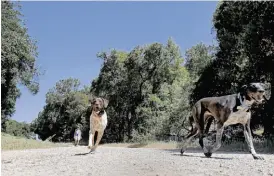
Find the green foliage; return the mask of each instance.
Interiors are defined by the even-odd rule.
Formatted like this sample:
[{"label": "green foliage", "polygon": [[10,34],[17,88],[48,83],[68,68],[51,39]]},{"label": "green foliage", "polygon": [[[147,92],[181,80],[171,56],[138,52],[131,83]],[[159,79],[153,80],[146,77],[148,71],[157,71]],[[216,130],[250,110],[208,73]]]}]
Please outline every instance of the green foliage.
[{"label": "green foliage", "polygon": [[[143,46],[138,46],[129,52],[113,50],[109,52],[102,52],[96,55],[104,61],[97,79],[93,80],[90,91],[93,95],[106,98],[110,101],[107,111],[109,115],[109,123],[103,139],[110,142],[153,140],[160,136],[171,133],[183,135],[188,131],[187,120],[191,113],[191,105],[201,98],[209,96],[219,96],[237,92],[238,88],[244,84],[257,81],[270,83],[271,96],[274,92],[274,72],[270,66],[274,65],[273,52],[274,7],[272,2],[222,2],[217,7],[213,20],[219,44],[218,48],[200,43],[186,51],[185,66],[179,48],[173,40],[169,39],[166,44],[154,43]],[[87,118],[90,111],[87,107],[88,97],[87,88],[83,91],[72,88],[78,85],[75,81],[75,86],[71,85],[71,93],[61,93],[55,90],[47,95],[47,104],[38,119],[45,121],[36,127],[41,131],[42,127],[46,133],[61,131],[60,137],[67,136],[71,130],[70,126],[76,123],[72,118],[81,114]],[[252,125],[263,123],[265,133],[274,133],[273,121],[274,107],[274,97],[272,95],[263,107],[254,108]],[[81,91],[79,100],[73,105],[76,93]],[[47,129],[51,123],[56,130]],[[78,103],[82,104],[82,108],[77,108]],[[83,126],[88,122],[83,120]]]},{"label": "green foliage", "polygon": [[168,133],[175,134],[178,136],[185,136],[189,131],[189,123],[188,119],[191,115],[191,105],[189,100],[195,84],[198,79],[199,79],[201,75],[203,70],[214,60],[214,55],[216,48],[213,46],[208,46],[204,44],[200,43],[187,50],[185,54],[186,58],[185,68],[184,72],[185,76],[184,81],[180,80],[174,82],[170,88],[170,93],[169,95],[172,100],[170,104],[169,119],[165,123],[165,129],[169,129]]},{"label": "green foliage", "polygon": [[[273,67],[274,63],[273,56],[274,58],[274,20],[274,6],[273,2],[261,1],[263,2],[224,2],[220,3],[214,14],[214,26],[216,30],[217,38],[219,45],[218,51],[216,55],[216,59],[208,66],[204,70],[192,94],[192,103],[203,97],[210,96],[217,96],[237,92],[240,86],[252,82],[263,82],[271,84],[271,95],[274,94],[274,71]],[[274,97],[272,96],[266,103],[262,117],[265,130],[265,134],[274,133]],[[256,119],[255,115],[252,119]]]},{"label": "green foliage", "polygon": [[15,120],[7,120],[5,126],[6,124],[6,133],[14,136],[19,136],[29,138],[31,137],[30,124],[29,124],[25,122],[18,122]]},{"label": "green foliage", "polygon": [[21,84],[27,87],[33,94],[37,93],[39,89],[39,85],[37,79],[39,74],[38,70],[35,65],[35,63],[37,56],[37,48],[35,43],[30,37],[27,32],[27,29],[23,23],[20,17],[22,16],[18,10],[18,6],[16,6],[13,2],[7,1],[1,1],[1,11],[2,15],[1,22],[1,43],[2,41],[1,50],[1,109],[2,131],[5,131],[5,123],[8,119],[15,111],[15,104],[16,100],[20,95],[20,91],[17,87],[18,84]]},{"label": "green foliage", "polygon": [[33,121],[31,126],[32,130],[40,136],[42,140],[44,140],[49,137],[55,134],[53,141],[64,141],[69,140],[73,138],[73,133],[78,124],[79,125],[82,126],[82,130],[87,130],[88,124],[86,119],[89,106],[89,95],[86,89],[80,89],[80,81],[77,79],[70,78],[68,79],[59,81],[54,88],[50,89],[46,96],[46,104],[42,112],[39,113],[38,118]]},{"label": "green foliage", "polygon": [[109,104],[107,109],[108,117],[108,125],[102,140],[109,142],[135,142],[155,140],[159,137],[172,133],[179,135],[184,135],[187,131],[187,120],[190,115],[190,108],[188,98],[192,88],[193,77],[191,78],[189,72],[194,76],[198,78],[199,69],[203,69],[203,67],[196,68],[202,59],[208,62],[212,60],[210,47],[200,44],[190,49],[187,56],[188,62],[192,64],[191,68],[186,69],[183,65],[184,60],[181,55],[180,49],[172,39],[169,39],[166,45],[155,43],[148,45],[135,47],[132,51],[128,52],[113,50],[109,52],[102,52],[96,55],[104,61],[98,78],[94,79],[90,88],[86,86],[81,90],[79,80],[70,78],[66,80],[59,81],[53,89],[49,90],[46,96],[46,105],[43,110],[33,122],[31,126],[32,131],[38,133],[43,140],[55,134],[53,141],[62,141],[71,140],[76,124],[81,124],[84,136],[84,140],[87,140],[89,128],[89,118],[91,111],[89,99],[94,96],[103,97],[109,100]]},{"label": "green foliage", "polygon": [[204,44],[203,43],[199,43],[186,51],[186,63],[185,65],[188,70],[189,71],[193,81],[196,81],[200,76],[203,70],[213,61],[215,53],[216,47],[212,46],[207,46]]},{"label": "green foliage", "polygon": [[[269,99],[263,107],[253,108],[252,126],[263,124],[264,128],[264,134],[274,134],[274,100],[273,96],[274,92],[274,59],[274,4],[270,2],[220,2],[214,14],[213,22],[219,44],[218,48],[200,43],[187,50],[183,59],[179,46],[170,38],[166,44],[156,43],[136,47],[128,52],[114,50],[98,53],[97,57],[101,58],[103,62],[98,78],[93,80],[91,86],[80,87],[79,80],[70,78],[57,82],[54,88],[50,89],[46,96],[46,104],[35,120],[31,123],[30,130],[40,135],[43,140],[54,135],[53,141],[66,141],[72,139],[74,130],[78,125],[82,129],[84,141],[88,139],[89,123],[89,117],[91,113],[90,99],[95,96],[104,97],[110,101],[107,109],[108,117],[108,125],[103,137],[103,141],[112,142],[122,142],[129,141],[146,142],[171,133],[181,136],[188,132],[188,118],[191,114],[191,106],[201,98],[209,96],[219,96],[237,92],[238,88],[244,84],[257,81],[269,83]],[[19,12],[10,1],[2,1],[2,53],[1,57],[2,65],[1,76],[2,100],[2,128],[6,125],[9,133],[15,135],[28,134],[29,126],[13,121],[5,121],[13,114],[16,99],[20,96],[20,92],[16,85],[20,83],[26,86],[33,94],[37,93],[39,86],[36,80],[39,73],[34,64],[37,56],[36,46],[27,33],[27,29],[22,23]]]},{"label": "green foliage", "polygon": [[[114,50],[108,54],[104,52],[97,55],[105,61],[97,80],[93,80],[91,92],[97,96],[103,96],[110,100],[108,109],[109,119],[109,124],[105,134],[105,140],[113,139],[116,142],[155,139],[156,136],[170,132],[170,127],[166,125],[169,121],[170,115],[178,106],[175,105],[183,92],[181,85],[184,85],[188,80],[188,71],[182,66],[183,60],[178,46],[170,38],[166,45],[155,43],[144,46],[138,46],[128,53],[125,53]],[[181,113],[178,117],[185,118]]]}]

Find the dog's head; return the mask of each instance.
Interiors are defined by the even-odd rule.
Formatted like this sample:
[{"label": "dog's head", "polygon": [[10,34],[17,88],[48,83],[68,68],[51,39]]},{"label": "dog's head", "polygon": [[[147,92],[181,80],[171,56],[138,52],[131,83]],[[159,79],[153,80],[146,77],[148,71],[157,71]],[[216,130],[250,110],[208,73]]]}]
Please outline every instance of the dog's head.
[{"label": "dog's head", "polygon": [[250,83],[250,84],[242,86],[241,91],[243,94],[244,95],[245,95],[248,100],[255,100],[256,103],[262,103],[264,99],[265,91],[264,87],[263,89],[262,83]]},{"label": "dog's head", "polygon": [[96,112],[101,111],[103,111],[108,105],[108,100],[107,100],[103,98],[95,98],[92,102],[92,110]]}]

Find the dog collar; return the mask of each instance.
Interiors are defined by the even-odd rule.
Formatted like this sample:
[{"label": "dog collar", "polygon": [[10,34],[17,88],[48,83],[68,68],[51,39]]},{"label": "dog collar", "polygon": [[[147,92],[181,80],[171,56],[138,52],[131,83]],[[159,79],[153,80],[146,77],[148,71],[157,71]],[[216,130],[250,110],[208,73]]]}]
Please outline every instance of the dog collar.
[{"label": "dog collar", "polygon": [[238,98],[242,107],[245,108],[251,109],[250,108],[250,106],[249,106],[243,102],[243,100],[239,92],[238,94]]},{"label": "dog collar", "polygon": [[104,111],[101,111],[97,112],[93,112],[99,117],[101,117],[104,113]]}]

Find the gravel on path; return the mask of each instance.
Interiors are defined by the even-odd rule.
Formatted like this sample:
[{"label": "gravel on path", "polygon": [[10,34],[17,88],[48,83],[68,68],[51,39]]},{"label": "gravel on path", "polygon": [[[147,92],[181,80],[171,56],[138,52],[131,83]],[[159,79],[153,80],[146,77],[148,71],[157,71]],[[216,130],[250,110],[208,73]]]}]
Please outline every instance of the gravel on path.
[{"label": "gravel on path", "polygon": [[141,148],[133,148],[105,147],[99,146],[95,154],[87,154],[89,150],[85,147],[82,146],[78,147],[67,147],[57,148],[10,151],[2,151],[1,157],[2,171],[2,176],[90,176],[182,176],[186,175],[197,176],[211,176],[215,175],[222,176],[274,176],[274,154],[261,154],[266,160],[254,160],[250,154],[246,153],[224,153],[218,152],[213,154],[211,158],[205,158],[202,152],[186,152],[184,156],[181,156],[178,150],[147,149]]}]

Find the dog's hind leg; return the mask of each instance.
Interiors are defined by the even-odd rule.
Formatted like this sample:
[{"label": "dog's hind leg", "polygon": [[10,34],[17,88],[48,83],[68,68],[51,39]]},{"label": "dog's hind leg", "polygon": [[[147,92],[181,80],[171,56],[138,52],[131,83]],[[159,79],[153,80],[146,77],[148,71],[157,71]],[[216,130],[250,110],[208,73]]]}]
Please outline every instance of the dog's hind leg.
[{"label": "dog's hind leg", "polygon": [[199,138],[199,143],[202,148],[204,148],[203,140],[204,138],[208,133],[211,125],[214,119],[214,117],[210,116],[212,117],[209,117],[207,121],[206,126],[204,133],[201,134]]},{"label": "dog's hind leg", "polygon": [[224,129],[224,128],[223,124],[218,123],[217,126],[216,141],[214,145],[210,145],[210,146],[208,145],[203,148],[204,149],[204,153],[206,157],[211,157],[212,153],[216,151],[221,147],[222,137]]},{"label": "dog's hind leg", "polygon": [[[201,105],[199,104],[197,104],[193,106],[192,111],[192,117],[188,120],[190,120],[190,123],[192,127],[192,131],[191,134],[190,134],[186,137],[187,139],[182,148],[181,149],[181,154],[183,154],[189,145],[195,138],[197,136],[201,134],[202,133],[200,123],[199,125],[199,120],[198,120],[200,116],[201,112]],[[193,127],[192,125],[194,122],[195,126]]]},{"label": "dog's hind leg", "polygon": [[194,129],[191,134],[187,136],[187,140],[186,141],[181,149],[180,153],[181,151],[181,155],[182,154],[185,152],[189,145],[195,138],[196,136],[200,134],[200,130],[198,128],[194,127]]},{"label": "dog's hind leg", "polygon": [[208,134],[210,127],[214,119],[215,118],[211,116],[211,118],[210,116],[207,122],[206,128],[204,133],[207,134]]},{"label": "dog's hind leg", "polygon": [[[209,131],[209,129],[213,120],[212,114],[205,110],[201,106],[200,111],[199,120],[199,124],[201,132],[201,133],[199,137],[199,143],[202,149],[203,147],[204,149],[203,139],[205,138]],[[206,128],[204,131],[204,127],[206,123]]]}]

